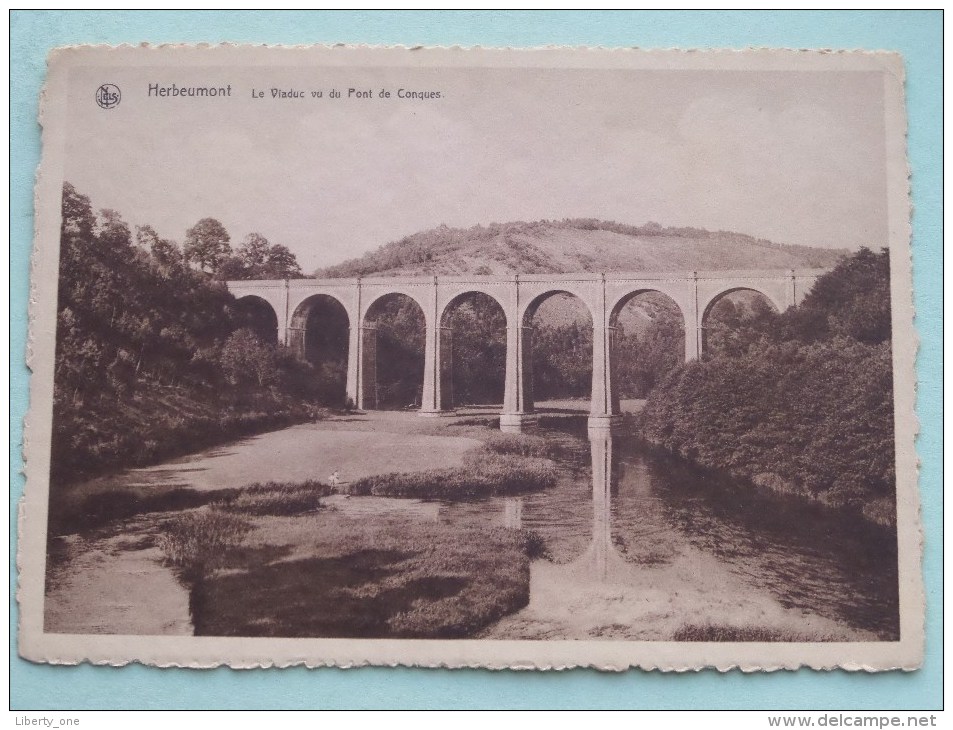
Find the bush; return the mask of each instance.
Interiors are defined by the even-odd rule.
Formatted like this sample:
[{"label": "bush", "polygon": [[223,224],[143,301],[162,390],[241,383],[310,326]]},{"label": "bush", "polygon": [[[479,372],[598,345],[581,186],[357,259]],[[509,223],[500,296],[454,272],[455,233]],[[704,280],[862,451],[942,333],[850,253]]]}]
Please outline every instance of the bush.
[{"label": "bush", "polygon": [[221,348],[220,366],[229,383],[233,385],[246,385],[251,384],[263,387],[275,383],[278,376],[274,348],[265,345],[250,328],[241,328],[230,334]]},{"label": "bush", "polygon": [[543,559],[550,559],[551,555],[545,540],[541,534],[533,530],[519,530],[518,537],[522,548],[530,560]]},{"label": "bush", "polygon": [[169,564],[179,569],[184,578],[191,580],[201,580],[225,558],[227,550],[239,544],[249,529],[248,523],[233,515],[215,510],[208,510],[179,515],[163,525],[157,543]]},{"label": "bush", "polygon": [[349,490],[350,494],[381,496],[443,499],[470,499],[539,490],[554,485],[558,476],[555,464],[551,460],[494,454],[479,451],[466,457],[466,465],[461,467],[410,473],[393,473],[362,478],[352,483]]},{"label": "bush", "polygon": [[726,352],[684,365],[670,374],[650,395],[640,419],[646,439],[706,467],[725,471],[777,492],[794,494],[829,506],[853,508],[875,523],[892,524],[895,483],[892,356],[889,323],[889,271],[886,252],[876,255],[864,249],[820,279],[802,304],[781,314],[765,315]]},{"label": "bush", "polygon": [[499,454],[544,458],[552,457],[552,448],[545,438],[536,435],[493,432],[484,443],[483,448],[487,451]]},{"label": "bush", "polygon": [[888,344],[870,345],[838,338],[830,342],[757,346],[741,357],[722,357],[688,365],[666,380],[649,399],[643,414],[643,428],[649,440],[702,465],[748,478],[774,491],[794,493],[833,506],[861,507],[872,499],[892,498],[895,480],[891,353]]},{"label": "bush", "polygon": [[112,468],[145,466],[166,458],[193,452],[225,441],[314,419],[321,412],[318,408],[277,393],[246,394],[240,398],[204,392],[196,394],[187,389],[142,383],[136,402],[118,402],[105,400],[80,410],[55,408],[51,471],[51,481],[60,485],[74,483]]},{"label": "bush", "polygon": [[232,513],[255,515],[291,516],[315,511],[321,508],[321,497],[329,495],[333,491],[331,487],[317,481],[309,480],[301,483],[284,483],[268,482],[263,484],[257,483],[242,489],[235,494],[214,503],[213,508]]}]

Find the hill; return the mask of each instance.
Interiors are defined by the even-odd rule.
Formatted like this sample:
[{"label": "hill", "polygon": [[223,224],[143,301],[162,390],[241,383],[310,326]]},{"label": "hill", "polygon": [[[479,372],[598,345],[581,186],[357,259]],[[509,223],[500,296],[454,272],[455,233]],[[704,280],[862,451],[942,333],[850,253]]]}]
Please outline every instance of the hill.
[{"label": "hill", "polygon": [[316,277],[396,276],[477,274],[482,275],[506,275],[516,273],[570,273],[612,271],[718,270],[740,268],[826,268],[834,265],[847,253],[843,250],[781,244],[737,233],[690,228],[666,228],[654,223],[638,226],[588,219],[568,219],[560,221],[517,222],[459,229],[442,226],[414,234],[384,245],[362,256],[315,272]]}]

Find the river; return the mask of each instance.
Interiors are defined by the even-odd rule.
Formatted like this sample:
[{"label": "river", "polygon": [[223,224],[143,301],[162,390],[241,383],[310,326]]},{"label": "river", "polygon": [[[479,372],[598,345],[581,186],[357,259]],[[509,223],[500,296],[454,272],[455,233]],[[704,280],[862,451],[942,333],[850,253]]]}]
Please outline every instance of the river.
[{"label": "river", "polygon": [[[545,554],[531,563],[530,605],[480,633],[486,638],[617,638],[651,640],[670,638],[751,640],[892,640],[898,636],[896,545],[894,532],[851,515],[767,493],[711,474],[644,446],[632,433],[587,435],[584,419],[549,419],[537,432],[556,445],[561,476],[554,488],[527,495],[466,502],[447,502],[331,497],[327,501],[345,514],[367,515],[398,510],[409,518],[535,531],[545,546]],[[476,442],[464,429],[453,436],[441,435],[442,425],[403,414],[292,427],[147,469],[131,470],[83,485],[84,492],[121,487],[210,489],[263,480],[323,479],[332,469],[349,478],[391,470],[413,470],[455,465]],[[171,581],[157,566],[157,550],[117,551],[117,535],[69,537],[55,564],[47,608],[48,630],[110,632],[108,612],[119,610],[118,624],[131,633],[186,633],[189,621],[156,615],[147,626],[129,628],[129,617],[137,615],[137,597],[127,594],[121,607],[97,605],[98,586],[112,584],[110,565],[123,576],[140,573],[140,581],[157,581],[168,595]],[[179,611],[188,603],[182,596],[167,601]]]},{"label": "river", "polygon": [[896,639],[899,631],[896,533],[854,515],[765,492],[694,467],[680,459],[656,452],[626,431],[587,437],[584,426],[573,429],[541,429],[540,433],[563,445],[560,460],[567,471],[555,488],[527,496],[445,507],[446,519],[455,519],[458,512],[497,514],[499,522],[536,531],[544,537],[550,557],[534,564],[531,604],[522,617],[504,620],[490,635],[529,638],[546,635],[550,628],[575,636],[599,634],[600,626],[627,638],[649,638],[624,621],[637,621],[651,611],[670,610],[673,626],[684,624],[685,614],[694,614],[698,626],[712,625],[767,624],[784,628],[783,635],[825,636],[832,623],[855,630],[857,639],[870,632],[880,639]]}]

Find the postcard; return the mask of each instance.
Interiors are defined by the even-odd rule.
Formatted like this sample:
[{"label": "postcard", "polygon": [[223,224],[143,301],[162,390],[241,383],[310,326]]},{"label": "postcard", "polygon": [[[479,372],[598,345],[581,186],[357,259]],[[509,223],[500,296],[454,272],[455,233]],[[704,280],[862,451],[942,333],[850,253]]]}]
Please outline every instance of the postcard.
[{"label": "postcard", "polygon": [[902,57],[867,52],[209,46],[67,47],[52,51],[41,106],[43,153],[37,181],[29,353],[31,400],[25,439],[27,482],[19,520],[19,652],[36,662],[252,667],[389,665],[537,669],[916,669],[922,662],[924,609],[917,479],[910,215]]}]

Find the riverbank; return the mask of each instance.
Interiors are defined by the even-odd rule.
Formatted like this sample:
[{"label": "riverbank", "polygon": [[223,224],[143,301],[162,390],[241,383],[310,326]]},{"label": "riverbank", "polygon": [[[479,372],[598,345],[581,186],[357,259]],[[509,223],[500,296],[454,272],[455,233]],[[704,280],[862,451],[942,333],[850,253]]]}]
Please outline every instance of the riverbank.
[{"label": "riverbank", "polygon": [[[156,466],[109,475],[73,486],[51,505],[51,537],[45,625],[50,632],[158,634],[203,632],[224,635],[237,631],[278,632],[340,631],[361,604],[370,612],[360,625],[367,635],[419,635],[425,626],[455,637],[479,628],[528,602],[529,567],[526,539],[518,533],[474,527],[462,530],[419,517],[430,508],[419,500],[401,500],[397,509],[371,497],[350,501],[376,503],[376,510],[346,510],[341,498],[329,498],[326,510],[288,517],[247,516],[253,527],[227,569],[204,584],[198,608],[187,581],[175,580],[157,541],[171,520],[208,509],[208,504],[279,474],[291,481],[324,480],[335,470],[345,482],[395,470],[400,473],[463,467],[465,454],[481,447],[477,435],[492,437],[483,419],[463,418],[458,424],[438,423],[405,413],[343,415],[259,435]],[[301,616],[289,616],[269,597],[279,594],[323,619],[320,627]],[[339,600],[313,612],[311,585],[323,585]],[[257,590],[236,592],[243,602],[231,595],[235,586],[247,586],[250,580]],[[257,630],[240,621],[240,613],[257,619]],[[81,530],[62,515],[83,516]],[[380,614],[382,604],[394,605],[389,615]],[[265,620],[270,606],[279,613]]]},{"label": "riverbank", "polygon": [[646,425],[642,413],[635,413],[626,416],[628,426],[638,437],[646,449],[653,450],[668,457],[678,459],[708,474],[713,483],[730,483],[736,492],[739,482],[755,492],[793,499],[805,504],[814,505],[833,514],[844,514],[861,519],[875,526],[889,530],[896,530],[896,506],[894,497],[879,497],[863,502],[827,492],[813,492],[793,480],[784,478],[775,472],[756,469],[748,460],[738,465],[735,458],[731,460],[733,465],[725,465],[725,455],[712,456],[695,449],[671,448]]},{"label": "riverbank", "polygon": [[[488,430],[484,427],[460,425],[451,428],[408,413],[384,413],[372,416],[364,414],[329,414],[322,420],[260,434],[151,466],[113,473],[51,491],[50,510],[51,534],[56,535],[93,527],[115,519],[129,517],[147,507],[154,511],[200,506],[208,500],[197,494],[236,488],[275,480],[301,482],[314,479],[325,482],[335,470],[344,484],[363,478],[390,472],[400,473],[462,466],[464,454],[481,443],[467,434]],[[368,431],[374,431],[374,438],[368,438]],[[443,435],[437,435],[442,425]]]},{"label": "riverbank", "polygon": [[317,420],[328,415],[329,410],[286,395],[266,391],[229,397],[188,388],[150,383],[117,402],[107,401],[85,403],[82,408],[67,408],[58,401],[54,422],[51,467],[51,489],[61,489],[96,476],[123,469],[144,467],[258,433],[273,431],[294,424]]},{"label": "riverbank", "polygon": [[[703,359],[678,367],[653,390],[640,417],[641,432],[647,440],[685,459],[768,490],[835,509],[847,508],[870,522],[894,529],[896,522],[896,478],[892,358],[889,339],[874,343],[865,336],[857,341],[841,334],[817,339],[816,325],[833,319],[824,311],[804,316],[812,323],[796,337],[770,341],[779,332],[797,331],[799,324],[779,321],[735,352],[712,352]],[[871,316],[866,303],[849,319],[853,326]],[[889,336],[889,318],[884,322]]]}]

